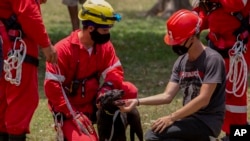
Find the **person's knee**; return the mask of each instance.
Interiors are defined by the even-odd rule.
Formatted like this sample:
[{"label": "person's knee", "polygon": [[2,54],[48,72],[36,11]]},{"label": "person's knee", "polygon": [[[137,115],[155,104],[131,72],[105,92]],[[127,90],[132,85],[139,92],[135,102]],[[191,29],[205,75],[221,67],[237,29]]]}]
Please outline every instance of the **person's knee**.
[{"label": "person's knee", "polygon": [[159,139],[158,138],[152,130],[148,130],[145,134],[145,141],[159,141]]}]

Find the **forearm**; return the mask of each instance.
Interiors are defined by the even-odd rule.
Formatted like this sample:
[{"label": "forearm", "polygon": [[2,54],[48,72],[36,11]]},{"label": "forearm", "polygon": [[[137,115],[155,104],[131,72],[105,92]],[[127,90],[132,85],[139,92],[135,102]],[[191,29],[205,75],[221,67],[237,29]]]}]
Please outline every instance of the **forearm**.
[{"label": "forearm", "polygon": [[159,94],[152,96],[147,97],[138,99],[139,104],[137,105],[157,105],[166,104],[170,103],[171,100],[168,99],[164,93],[160,93],[162,94]]},{"label": "forearm", "polygon": [[141,104],[139,105],[154,105],[169,104],[175,96],[177,93],[179,89],[179,84],[174,82],[169,82],[166,87],[164,92],[162,93],[147,97],[139,99],[139,101],[137,101]]}]

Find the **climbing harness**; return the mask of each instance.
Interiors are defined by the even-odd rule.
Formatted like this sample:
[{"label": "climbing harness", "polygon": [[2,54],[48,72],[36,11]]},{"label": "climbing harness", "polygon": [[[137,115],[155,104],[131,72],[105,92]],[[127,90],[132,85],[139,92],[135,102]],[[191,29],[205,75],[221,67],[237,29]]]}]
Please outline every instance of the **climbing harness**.
[{"label": "climbing harness", "polygon": [[[19,86],[21,82],[22,70],[22,64],[24,60],[26,55],[27,49],[25,42],[23,41],[21,37],[22,37],[22,33],[20,30],[20,33],[18,37],[16,37],[14,42],[13,49],[9,52],[8,57],[8,58],[4,60],[4,66],[3,68],[5,72],[5,77],[4,75],[5,80],[10,82],[12,84],[16,84],[14,85]],[[15,75],[11,74],[14,72],[12,71],[15,71]]]},{"label": "climbing harness", "polygon": [[[246,46],[241,39],[240,41],[238,35],[237,40],[232,48],[232,49],[229,50],[229,60],[230,62],[229,67],[229,71],[227,75],[227,80],[233,84],[231,85],[233,85],[231,90],[227,88],[226,91],[227,93],[232,94],[236,97],[241,97],[243,96],[246,89],[247,79],[247,65],[246,61],[244,57],[244,53],[246,50]],[[240,94],[239,91],[242,86],[243,86],[243,89]]]},{"label": "climbing harness", "polygon": [[[91,139],[91,141],[93,141],[93,140],[90,135],[92,133],[90,132],[89,132],[87,128],[89,127],[82,127],[84,126],[80,123],[79,122],[77,119],[78,114],[75,112],[74,111],[69,101],[65,92],[63,88],[62,82],[61,81],[59,82],[61,89],[62,93],[66,103],[67,107],[69,110],[71,115],[75,121],[79,129]],[[60,75],[61,75],[61,73],[58,65],[56,63],[54,66],[57,74]]]}]

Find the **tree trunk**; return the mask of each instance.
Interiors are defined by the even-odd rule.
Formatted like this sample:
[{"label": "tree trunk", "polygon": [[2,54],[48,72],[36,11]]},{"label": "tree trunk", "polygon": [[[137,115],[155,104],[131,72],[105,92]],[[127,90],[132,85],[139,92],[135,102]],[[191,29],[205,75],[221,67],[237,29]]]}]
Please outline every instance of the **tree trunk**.
[{"label": "tree trunk", "polygon": [[164,18],[168,18],[171,15],[176,11],[180,9],[190,9],[192,8],[190,4],[189,0],[158,0],[156,4],[149,10],[147,11],[146,16],[159,16]]}]

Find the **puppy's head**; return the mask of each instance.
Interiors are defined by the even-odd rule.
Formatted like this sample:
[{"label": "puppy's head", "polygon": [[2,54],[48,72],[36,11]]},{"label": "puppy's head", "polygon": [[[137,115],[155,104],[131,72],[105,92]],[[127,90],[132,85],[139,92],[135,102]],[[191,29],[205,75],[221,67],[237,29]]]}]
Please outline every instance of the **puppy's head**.
[{"label": "puppy's head", "polygon": [[102,108],[103,109],[107,111],[112,113],[116,111],[118,108],[115,104],[114,102],[117,100],[121,99],[124,94],[124,91],[123,90],[113,89],[114,90],[110,90],[106,92],[105,91],[104,97],[103,95],[100,99],[100,103]]}]

